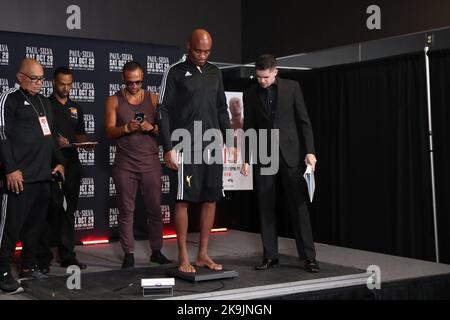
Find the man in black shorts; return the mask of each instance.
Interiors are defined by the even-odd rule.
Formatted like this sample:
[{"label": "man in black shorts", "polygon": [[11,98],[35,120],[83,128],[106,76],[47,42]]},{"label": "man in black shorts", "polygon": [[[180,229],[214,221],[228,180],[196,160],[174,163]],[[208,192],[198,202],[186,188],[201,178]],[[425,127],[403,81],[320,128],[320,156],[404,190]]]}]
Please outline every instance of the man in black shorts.
[{"label": "man in black shorts", "polygon": [[[223,135],[226,129],[231,128],[221,74],[219,69],[207,61],[212,45],[212,38],[206,30],[198,29],[193,31],[187,46],[187,54],[179,61],[166,70],[162,81],[158,107],[159,115],[160,132],[165,153],[164,156],[167,167],[178,171],[178,184],[177,201],[175,207],[175,227],[177,234],[179,254],[178,271],[192,273],[197,271],[190,263],[186,243],[188,224],[188,211],[189,203],[201,203],[200,230],[200,245],[195,265],[199,267],[206,267],[213,270],[221,270],[222,266],[214,262],[208,255],[207,251],[210,231],[213,225],[215,216],[216,201],[222,197],[222,163],[212,160],[220,155],[206,149],[202,138],[205,131],[210,129],[220,130]],[[178,155],[171,140],[171,134],[178,129],[182,129],[189,133],[191,138],[190,150],[184,150]]]}]

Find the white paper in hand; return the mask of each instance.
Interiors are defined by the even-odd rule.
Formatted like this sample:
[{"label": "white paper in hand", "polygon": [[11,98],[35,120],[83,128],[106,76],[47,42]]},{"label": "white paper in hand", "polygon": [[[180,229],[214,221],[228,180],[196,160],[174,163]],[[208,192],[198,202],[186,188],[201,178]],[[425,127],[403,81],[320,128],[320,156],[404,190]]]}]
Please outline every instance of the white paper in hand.
[{"label": "white paper in hand", "polygon": [[309,196],[311,203],[313,200],[313,199],[315,188],[315,181],[314,172],[311,165],[307,165],[307,167],[305,171],[303,176],[306,182]]}]

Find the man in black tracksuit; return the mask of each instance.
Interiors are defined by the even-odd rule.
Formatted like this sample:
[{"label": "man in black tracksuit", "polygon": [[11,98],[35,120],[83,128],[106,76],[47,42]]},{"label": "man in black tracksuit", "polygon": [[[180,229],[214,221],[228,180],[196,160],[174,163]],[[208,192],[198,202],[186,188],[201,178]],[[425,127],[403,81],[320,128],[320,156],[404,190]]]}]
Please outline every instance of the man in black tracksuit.
[{"label": "man in black tracksuit", "polygon": [[[210,160],[210,153],[207,145],[209,142],[203,141],[203,135],[208,129],[220,130],[223,136],[230,125],[221,72],[218,68],[207,61],[212,47],[212,37],[206,30],[198,29],[193,31],[187,46],[187,55],[179,62],[166,70],[163,78],[159,100],[160,126],[160,133],[165,154],[164,158],[167,167],[178,171],[178,187],[177,202],[175,206],[175,223],[179,253],[178,271],[182,272],[193,273],[197,271],[190,263],[186,245],[188,224],[187,211],[190,203],[200,203],[201,208],[200,225],[200,244],[195,265],[199,267],[206,267],[213,270],[222,270],[222,265],[215,263],[208,255],[207,250],[210,231],[214,222],[216,201],[222,197],[222,162],[216,163]],[[175,148],[176,142],[172,143],[171,138],[172,132],[180,128],[184,132],[189,132],[191,139],[190,151],[184,150],[181,154],[178,162]],[[203,159],[204,150],[208,155],[207,162],[193,163],[197,159]],[[219,156],[213,149],[211,158]],[[201,131],[195,128],[201,124]]]},{"label": "man in black tracksuit", "polygon": [[53,131],[51,105],[47,98],[39,94],[44,80],[44,72],[42,67],[35,59],[24,59],[17,74],[17,79],[20,84],[20,88],[7,91],[0,96],[0,161],[6,178],[2,203],[0,230],[0,289],[6,292],[13,293],[21,291],[20,284],[12,277],[10,267],[16,244],[20,237],[23,246],[22,255],[21,277],[43,277],[37,269],[36,248],[45,219],[50,196],[50,186],[51,176],[57,172],[64,176],[63,159]]},{"label": "man in black tracksuit", "polygon": [[[54,70],[53,79],[53,92],[49,99],[52,105],[52,110],[55,132],[65,160],[65,179],[62,184],[52,183],[52,195],[47,218],[47,225],[48,231],[42,236],[38,256],[39,269],[45,274],[49,272],[53,255],[50,248],[54,246],[58,248],[61,267],[67,267],[75,264],[84,270],[87,266],[76,259],[74,237],[74,213],[77,207],[80,189],[81,165],[78,156],[78,150],[72,143],[87,142],[84,120],[84,113],[82,107],[70,99],[69,95],[73,82],[73,76],[70,68],[60,67]],[[65,209],[63,205],[64,196],[67,204]]]}]

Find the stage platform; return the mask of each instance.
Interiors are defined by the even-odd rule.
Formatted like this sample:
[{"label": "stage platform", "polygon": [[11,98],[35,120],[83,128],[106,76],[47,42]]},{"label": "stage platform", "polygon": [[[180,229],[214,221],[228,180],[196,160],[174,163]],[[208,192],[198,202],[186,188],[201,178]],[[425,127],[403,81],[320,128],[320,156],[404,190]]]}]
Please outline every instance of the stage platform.
[{"label": "stage platform", "polygon": [[[136,241],[136,268],[128,270],[120,270],[123,255],[118,242],[103,245],[85,246],[77,247],[78,258],[89,266],[81,272],[81,290],[69,290],[66,286],[67,275],[66,270],[53,264],[49,278],[41,280],[27,280],[23,282],[25,293],[14,295],[0,294],[0,300],[153,300],[157,299],[170,300],[195,300],[310,299],[446,299],[450,298],[450,265],[442,264],[339,247],[316,243],[317,258],[321,266],[321,272],[317,274],[307,273],[296,256],[295,242],[291,239],[279,238],[280,256],[280,264],[266,271],[256,271],[253,267],[261,261],[261,244],[259,234],[231,230],[226,233],[212,234],[210,242],[210,255],[225,267],[237,271],[240,277],[194,283],[176,278],[172,295],[143,297],[140,286],[140,280],[144,278],[157,278],[168,277],[165,270],[175,265],[160,266],[149,263],[148,241]],[[367,284],[370,275],[367,271],[368,266],[378,266],[381,273],[381,288],[369,290]],[[167,257],[175,261],[177,256],[176,239],[164,240],[163,251]],[[198,246],[198,234],[189,234],[188,240],[190,257],[194,261]]]}]

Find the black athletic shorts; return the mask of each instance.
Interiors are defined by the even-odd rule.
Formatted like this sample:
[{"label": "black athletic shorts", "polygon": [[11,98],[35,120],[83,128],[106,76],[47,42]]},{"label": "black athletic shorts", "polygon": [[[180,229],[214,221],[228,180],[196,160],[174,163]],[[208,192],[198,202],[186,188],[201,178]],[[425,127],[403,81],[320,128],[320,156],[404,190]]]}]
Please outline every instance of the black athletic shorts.
[{"label": "black athletic shorts", "polygon": [[[179,161],[177,196],[177,201],[184,201],[200,203],[203,202],[210,202],[220,200],[223,196],[223,165],[218,163],[205,163],[203,160],[201,164],[194,164],[194,156],[191,152],[191,159],[190,163],[186,163],[185,155],[183,153],[179,153],[178,157]],[[194,151],[198,153],[202,151]]]}]

